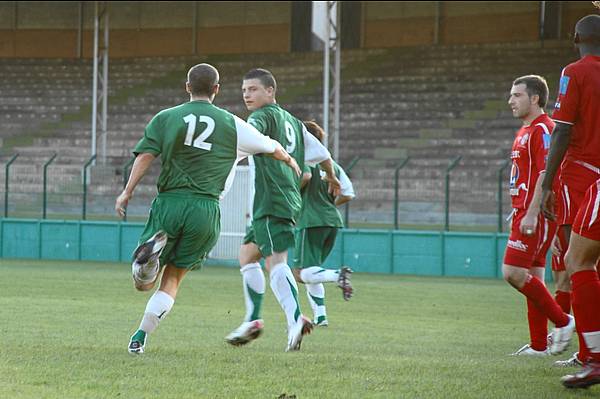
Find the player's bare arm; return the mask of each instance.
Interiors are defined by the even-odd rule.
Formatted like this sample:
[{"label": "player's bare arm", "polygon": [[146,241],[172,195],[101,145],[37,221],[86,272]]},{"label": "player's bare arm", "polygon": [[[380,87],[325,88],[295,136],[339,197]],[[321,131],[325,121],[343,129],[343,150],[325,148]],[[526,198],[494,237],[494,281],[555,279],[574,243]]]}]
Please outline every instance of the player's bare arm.
[{"label": "player's bare arm", "polygon": [[117,197],[115,205],[115,210],[120,217],[125,216],[128,201],[132,198],[135,188],[146,173],[153,161],[156,157],[152,154],[148,153],[142,153],[137,156],[134,162],[129,179],[122,193]]},{"label": "player's bare arm", "polygon": [[532,200],[529,206],[525,215],[520,224],[519,228],[522,234],[527,235],[532,235],[536,232],[538,218],[540,211],[541,202],[542,196],[542,179],[544,178],[545,172],[541,172],[536,183]]},{"label": "player's bare arm", "polygon": [[301,189],[305,187],[308,184],[312,178],[312,174],[308,172],[304,172],[306,173],[303,173],[300,187]]},{"label": "player's bare arm", "polygon": [[281,144],[275,141],[276,148],[274,152],[270,154],[266,154],[277,160],[283,161],[286,164],[293,169],[297,176],[301,176],[302,172],[294,158],[286,152],[286,151],[281,145]]},{"label": "player's bare arm", "polygon": [[554,195],[552,191],[552,184],[557,171],[563,159],[569,145],[571,136],[571,125],[559,122],[557,122],[554,130],[551,136],[551,141],[544,179],[542,182],[542,188],[541,209],[545,217],[551,220],[555,220],[554,205]]},{"label": "player's bare arm", "polygon": [[333,163],[331,158],[328,159],[318,164],[324,172],[325,171],[326,175],[323,179],[328,182],[329,186],[329,192],[333,194],[336,198],[340,193],[341,188],[341,184],[335,174]]}]

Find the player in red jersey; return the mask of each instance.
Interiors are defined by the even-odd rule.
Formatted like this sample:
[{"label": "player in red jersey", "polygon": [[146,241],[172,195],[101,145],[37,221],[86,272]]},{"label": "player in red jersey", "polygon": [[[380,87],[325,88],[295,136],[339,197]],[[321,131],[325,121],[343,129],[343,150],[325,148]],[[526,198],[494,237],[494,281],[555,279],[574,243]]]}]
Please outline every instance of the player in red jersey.
[{"label": "player in red jersey", "polygon": [[585,367],[579,372],[562,377],[562,382],[567,388],[586,387],[600,382],[600,281],[596,268],[600,255],[600,235],[597,216],[598,200],[597,192],[600,176],[600,15],[588,15],[577,22],[575,30],[575,44],[580,54],[580,60],[564,68],[560,82],[559,95],[553,117],[557,124],[553,133],[546,174],[543,183],[543,213],[549,219],[555,218],[553,206],[554,200],[551,190],[552,179],[562,161],[561,182],[566,206],[561,224],[573,226],[565,261],[571,279],[573,311],[576,319],[580,345],[580,357]]},{"label": "player in red jersey", "polygon": [[526,345],[514,354],[540,356],[549,355],[547,344],[547,320],[550,319],[556,326],[558,340],[552,344],[551,352],[560,352],[567,346],[575,326],[572,317],[563,311],[544,285],[544,276],[545,256],[552,238],[551,226],[545,221],[540,212],[541,192],[541,178],[545,170],[545,162],[550,140],[549,134],[554,124],[543,109],[548,100],[548,88],[545,80],[541,76],[529,75],[515,79],[508,101],[514,116],[522,120],[523,125],[516,135],[511,153],[512,165],[510,183],[510,193],[514,210],[510,232],[503,263],[503,274],[506,281],[526,296],[531,340],[531,344]]}]

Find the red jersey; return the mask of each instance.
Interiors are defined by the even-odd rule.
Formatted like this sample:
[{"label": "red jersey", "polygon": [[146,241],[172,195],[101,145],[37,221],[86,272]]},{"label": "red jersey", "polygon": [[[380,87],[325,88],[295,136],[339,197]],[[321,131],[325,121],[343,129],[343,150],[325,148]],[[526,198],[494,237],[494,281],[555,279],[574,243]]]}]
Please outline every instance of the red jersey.
[{"label": "red jersey", "polygon": [[[565,181],[582,180],[577,178],[581,171],[581,166],[585,167],[596,173],[600,171],[600,56],[588,55],[564,68],[560,80],[558,97],[552,117],[557,122],[572,125],[570,143],[562,167],[562,177]],[[585,190],[591,182],[586,182],[586,187],[579,188]]]},{"label": "red jersey", "polygon": [[521,127],[517,133],[513,144],[511,156],[512,164],[509,186],[513,209],[527,209],[532,199],[537,181],[541,172],[545,171],[546,160],[550,143],[550,134],[554,128],[555,124],[547,114],[542,114],[532,121],[530,125]]}]

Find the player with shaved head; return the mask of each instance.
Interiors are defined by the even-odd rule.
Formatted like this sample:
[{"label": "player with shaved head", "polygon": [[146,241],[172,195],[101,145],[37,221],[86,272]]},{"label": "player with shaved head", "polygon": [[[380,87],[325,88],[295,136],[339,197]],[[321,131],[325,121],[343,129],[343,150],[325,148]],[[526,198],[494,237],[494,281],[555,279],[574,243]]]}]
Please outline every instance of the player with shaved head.
[{"label": "player with shaved head", "polygon": [[564,376],[561,381],[566,387],[577,388],[600,384],[600,282],[597,266],[600,256],[600,64],[600,15],[587,15],[576,23],[574,42],[580,54],[580,59],[564,68],[561,76],[558,97],[553,115],[556,125],[552,138],[545,178],[542,185],[543,189],[542,207],[545,217],[555,219],[552,182],[557,171],[561,166],[561,186],[564,199],[564,209],[559,224],[570,233],[569,247],[565,256],[565,262],[571,281],[573,312],[576,320],[580,347],[579,358],[583,364],[583,369],[576,373]]}]

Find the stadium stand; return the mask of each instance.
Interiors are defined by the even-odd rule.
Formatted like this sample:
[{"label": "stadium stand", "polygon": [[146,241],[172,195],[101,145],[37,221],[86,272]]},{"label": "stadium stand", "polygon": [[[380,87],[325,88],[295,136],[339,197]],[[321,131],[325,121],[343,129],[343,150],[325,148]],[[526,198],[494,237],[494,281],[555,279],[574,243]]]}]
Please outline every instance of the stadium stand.
[{"label": "stadium stand", "polygon": [[[356,157],[361,157],[351,173],[358,196],[351,208],[351,222],[393,224],[394,167],[409,155],[412,159],[400,172],[400,224],[443,224],[444,178],[449,162],[460,154],[463,158],[451,175],[451,220],[453,224],[476,225],[494,225],[496,220],[497,172],[506,159],[518,121],[513,119],[506,102],[512,80],[519,75],[534,73],[547,77],[553,97],[561,67],[575,58],[569,42],[556,41],[498,44],[431,46],[390,49],[348,50],[342,56],[342,105],[340,159],[345,166]],[[81,202],[82,167],[90,155],[91,66],[89,62],[59,59],[2,59],[0,63],[0,101],[3,147],[0,166],[4,166],[13,153],[20,153],[10,172],[10,211],[39,214],[42,188],[42,165],[55,153],[60,154],[49,169],[49,211],[62,215]],[[246,113],[240,98],[240,80],[245,71],[258,65],[267,67],[274,72],[280,86],[278,99],[300,117],[321,120],[321,53],[277,54],[212,56],[207,59],[176,57],[117,59],[110,63],[109,123],[106,164],[100,157],[91,169],[88,201],[90,214],[112,214],[113,200],[123,182],[123,167],[150,117],[161,109],[187,100],[183,90],[184,74],[188,67],[200,61],[211,62],[219,68],[223,84],[216,103],[243,117]],[[145,215],[149,199],[156,190],[147,178],[130,210],[131,215]],[[0,190],[4,188],[4,173],[0,173]],[[509,209],[506,194],[504,211]],[[101,153],[101,137],[97,142]]]}]

